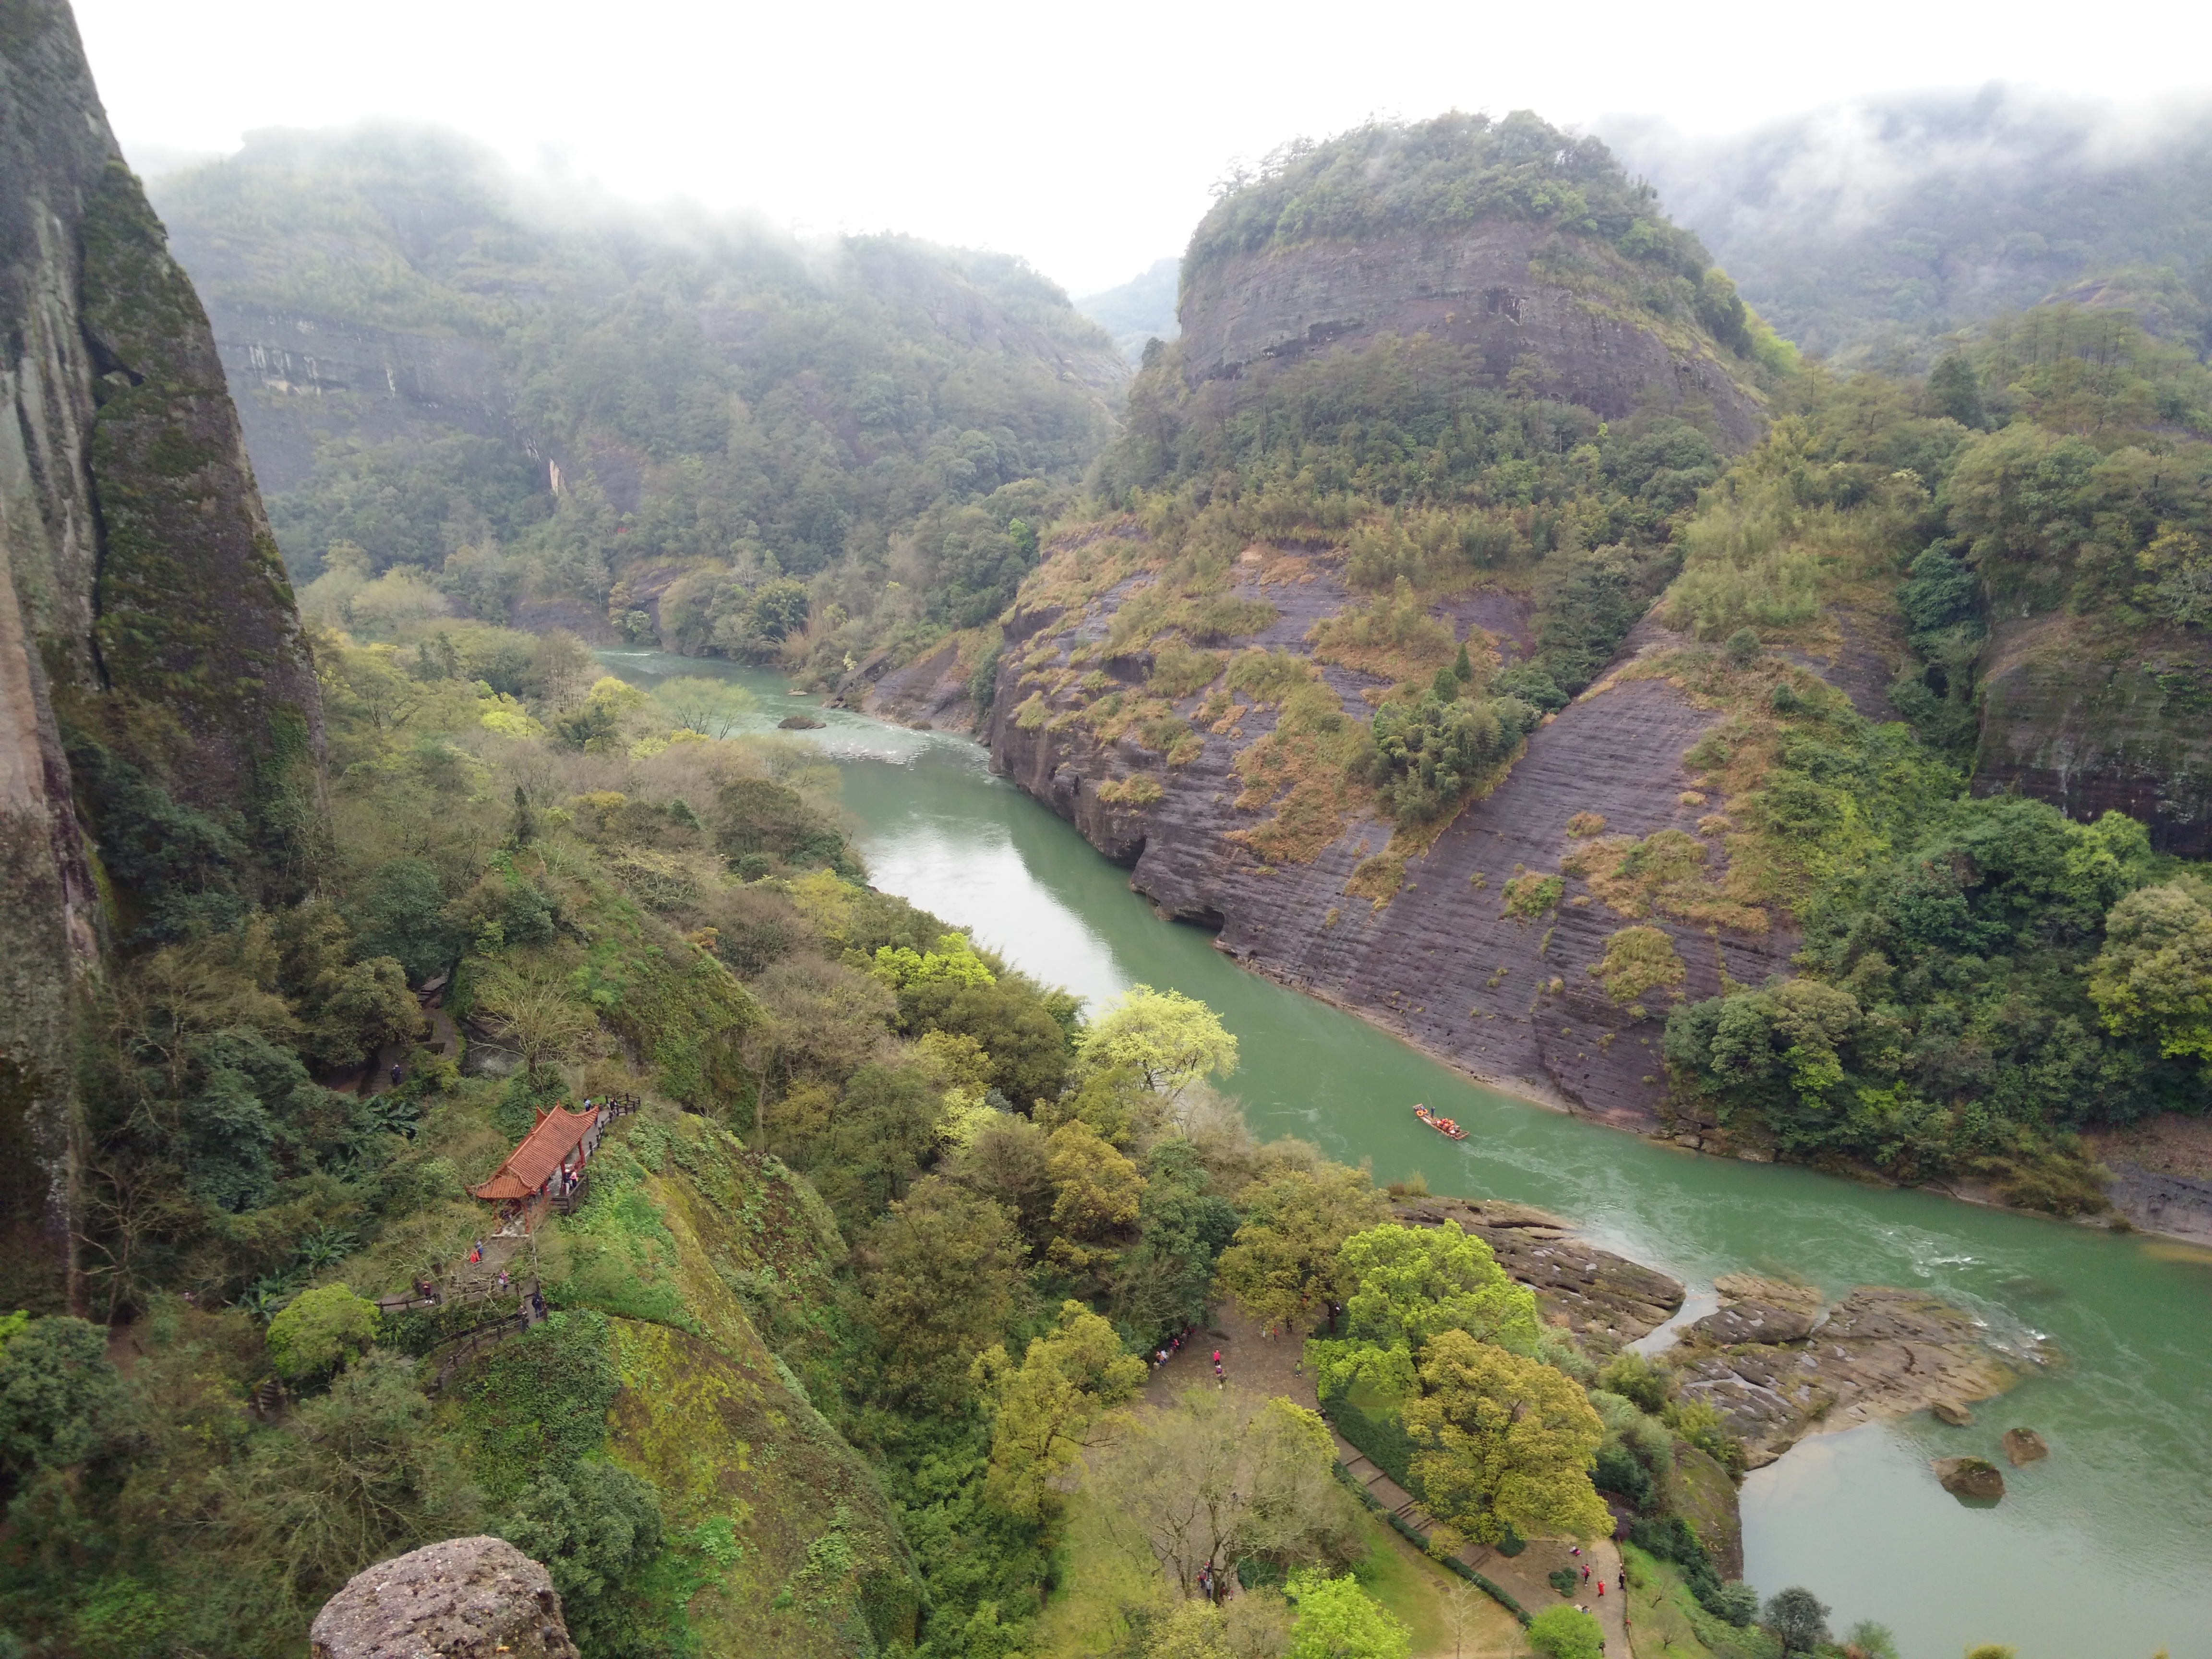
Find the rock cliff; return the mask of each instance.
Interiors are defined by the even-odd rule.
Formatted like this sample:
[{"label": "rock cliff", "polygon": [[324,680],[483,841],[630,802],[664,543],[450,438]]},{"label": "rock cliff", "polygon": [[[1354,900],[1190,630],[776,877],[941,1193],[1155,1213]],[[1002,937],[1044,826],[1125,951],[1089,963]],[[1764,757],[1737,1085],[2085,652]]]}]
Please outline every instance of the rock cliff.
[{"label": "rock cliff", "polygon": [[2014,792],[2050,801],[2074,819],[2087,821],[2107,811],[2120,811],[2144,823],[2159,849],[2196,860],[2212,856],[2212,651],[2192,632],[2130,633],[2063,614],[1999,620],[1986,647],[1979,680],[1980,745],[1973,781],[1978,793]]},{"label": "rock cliff", "polygon": [[[1165,915],[1218,930],[1218,947],[1267,975],[1357,1012],[1481,1080],[1633,1130],[1659,1131],[1662,1078],[1657,1043],[1667,1004],[1617,1004],[1590,971],[1629,918],[1607,905],[1583,878],[1562,872],[1578,845],[1569,822],[1592,814],[1614,836],[1674,831],[1694,843],[1717,874],[1725,856],[1698,825],[1705,809],[1685,754],[1717,720],[1662,679],[1605,682],[1537,730],[1503,782],[1467,805],[1428,848],[1403,864],[1403,887],[1380,900],[1352,890],[1363,866],[1389,848],[1390,823],[1370,816],[1352,820],[1309,864],[1268,863],[1242,840],[1269,811],[1240,807],[1237,761],[1274,727],[1275,714],[1254,707],[1225,731],[1197,725],[1202,692],[1176,704],[1202,745],[1183,763],[1164,769],[1131,737],[1103,744],[1073,714],[1097,693],[1070,684],[1022,709],[1042,678],[1065,672],[1075,650],[1105,639],[1115,611],[1140,579],[1076,608],[1014,611],[988,725],[994,766],[1074,824]],[[1266,629],[1231,641],[1306,655],[1308,629],[1349,601],[1340,568],[1319,556],[1241,566],[1231,593],[1275,611]],[[1684,971],[1679,990],[1692,1000],[1718,994],[1725,978],[1753,985],[1786,967],[1795,937],[1781,926],[1752,933],[1653,916],[1636,920],[1667,933]],[[1510,640],[1527,635],[1528,605],[1509,593],[1476,592],[1433,607],[1438,619]],[[1530,872],[1560,877],[1556,900],[1525,915],[1510,906],[1508,883]],[[1324,671],[1348,715],[1367,717],[1361,692],[1382,680],[1333,666]],[[1149,656],[1103,663],[1106,694],[1143,683]],[[1160,783],[1158,799],[1114,799],[1123,779],[1138,771]],[[1623,655],[1674,642],[1648,623]],[[1141,536],[1127,525],[1095,533]]]},{"label": "rock cliff", "polygon": [[234,824],[266,882],[283,882],[315,817],[314,765],[321,721],[312,661],[259,498],[205,316],[109,131],[69,8],[60,0],[13,0],[0,15],[0,332],[9,343],[0,380],[0,867],[7,899],[0,908],[0,1248],[46,1291],[64,1259],[71,1085],[69,1034],[77,989],[99,961],[107,901],[125,900],[88,856],[88,824],[98,813],[76,801],[71,760],[113,749],[179,802]]},{"label": "rock cliff", "polygon": [[1183,358],[1197,380],[1237,376],[1256,362],[1282,363],[1319,350],[1356,348],[1384,335],[1428,337],[1475,349],[1486,384],[1503,388],[1521,370],[1527,392],[1586,407],[1613,421],[1647,410],[1706,414],[1734,447],[1749,445],[1765,427],[1760,406],[1707,343],[1686,332],[1669,339],[1644,319],[1597,299],[1562,265],[1591,266],[1609,275],[1624,262],[1597,244],[1532,224],[1496,221],[1459,232],[1306,243],[1285,250],[1239,252],[1189,270],[1180,309]]}]

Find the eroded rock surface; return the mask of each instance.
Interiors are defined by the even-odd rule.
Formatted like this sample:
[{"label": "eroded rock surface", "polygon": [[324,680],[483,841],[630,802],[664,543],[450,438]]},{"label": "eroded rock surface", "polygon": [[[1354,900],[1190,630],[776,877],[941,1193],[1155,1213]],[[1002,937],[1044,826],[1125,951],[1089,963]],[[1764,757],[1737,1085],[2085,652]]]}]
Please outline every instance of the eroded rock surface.
[{"label": "eroded rock surface", "polygon": [[283,868],[311,813],[321,713],[311,655],[259,498],[205,316],[110,130],[65,0],[11,0],[0,23],[0,335],[9,344],[0,371],[0,1212],[13,1220],[0,1273],[27,1305],[57,1310],[65,1301],[71,1179],[64,1175],[76,1062],[71,1036],[82,980],[97,966],[104,913],[80,826],[98,816],[73,798],[91,774],[117,780],[105,757],[120,732],[183,802],[234,827],[257,861]]},{"label": "eroded rock surface", "polygon": [[2050,801],[2074,820],[2088,821],[2108,811],[2121,811],[2147,825],[2157,848],[2191,859],[2212,856],[2212,653],[2202,641],[2177,631],[2146,634],[2100,630],[2080,618],[2054,615],[2000,622],[1985,650],[1979,681],[1981,747],[1973,781],[1976,793],[2021,793]]},{"label": "eroded rock surface", "polygon": [[[1667,1358],[1677,1373],[1683,1397],[1712,1405],[1741,1439],[1753,1468],[1771,1462],[1802,1438],[1933,1407],[1995,1397],[2012,1387],[2021,1373],[2012,1359],[1990,1346],[1973,1316],[1917,1291],[1863,1286],[1850,1292],[1802,1337],[1734,1341],[1718,1340],[1732,1328],[1717,1315],[1696,1322]],[[1764,1311],[1796,1314],[1802,1304],[1795,1303]],[[1735,1301],[1723,1313],[1763,1304]]]},{"label": "eroded rock surface", "polygon": [[2096,1160],[2112,1172],[2105,1190],[2116,1212],[2135,1228],[2212,1245],[2212,1120],[2167,1113],[2124,1128],[2094,1131],[2087,1137]]},{"label": "eroded rock surface", "polygon": [[[1404,865],[1404,885],[1381,903],[1346,890],[1362,864],[1389,846],[1389,822],[1356,817],[1308,864],[1269,864],[1232,836],[1265,823],[1272,809],[1240,809],[1237,757],[1273,728],[1273,714],[1253,708],[1224,732],[1197,722],[1202,691],[1176,703],[1202,746],[1172,769],[1129,739],[1102,744],[1076,714],[1096,693],[1069,684],[1021,711],[1043,674],[1067,667],[1073,650],[1101,640],[1139,577],[1080,607],[1017,610],[1010,618],[988,728],[994,768],[1069,821],[1103,854],[1132,868],[1131,884],[1167,916],[1218,929],[1218,946],[1258,972],[1354,1012],[1485,1082],[1632,1130],[1656,1132],[1664,1081],[1658,1045],[1668,999],[1620,1006],[1590,974],[1615,932],[1633,923],[1666,932],[1685,969],[1680,995],[1694,1001],[1786,971],[1797,936],[1780,922],[1756,933],[1613,911],[1580,878],[1565,875],[1558,907],[1534,918],[1509,912],[1504,888],[1517,872],[1557,873],[1578,844],[1567,828],[1578,813],[1603,818],[1607,835],[1643,837],[1664,830],[1698,839],[1716,882],[1726,864],[1721,837],[1699,828],[1710,810],[1682,757],[1717,720],[1662,678],[1622,680],[1577,702],[1535,732],[1503,782],[1462,810],[1428,850]],[[1307,654],[1306,630],[1351,601],[1338,568],[1321,556],[1242,567],[1231,591],[1276,611],[1265,629],[1231,642]],[[1472,593],[1435,606],[1462,637],[1470,624],[1509,639],[1527,627],[1527,604],[1501,593]],[[1348,712],[1365,718],[1373,678],[1331,666],[1325,676]],[[1137,653],[1097,665],[1110,689],[1142,685],[1151,658]],[[1141,805],[1101,796],[1100,788],[1139,773],[1158,781],[1161,798]],[[1682,641],[1647,623],[1632,635],[1623,657],[1677,647]],[[1672,1130],[1705,1150],[1729,1150],[1715,1126],[1680,1123]],[[1143,538],[1127,525],[1097,532]]]},{"label": "eroded rock surface", "polygon": [[[1765,423],[1760,405],[1711,349],[1683,338],[1670,343],[1627,313],[1617,312],[1531,270],[1562,246],[1558,233],[1540,225],[1500,220],[1453,231],[1346,241],[1320,241],[1282,250],[1240,252],[1188,270],[1180,314],[1184,358],[1194,380],[1236,377],[1260,362],[1280,362],[1322,350],[1359,346],[1382,335],[1425,336],[1474,349],[1485,380],[1500,387],[1524,363],[1540,366],[1542,395],[1583,404],[1611,419],[1624,419],[1639,409],[1709,410],[1715,424],[1739,447],[1753,441]],[[1577,242],[1578,254],[1603,258],[1600,249]]]},{"label": "eroded rock surface", "polygon": [[311,1659],[578,1659],[578,1651],[565,1626],[560,1601],[546,1569],[500,1538],[479,1536],[446,1540],[372,1566],[357,1575],[319,1612],[310,1630]]},{"label": "eroded rock surface", "polygon": [[1501,1200],[1405,1199],[1393,1206],[1398,1219],[1408,1225],[1436,1226],[1452,1220],[1488,1243],[1507,1275],[1536,1291],[1540,1312],[1553,1323],[1561,1322],[1594,1348],[1615,1348],[1639,1339],[1666,1322],[1683,1304],[1684,1285],[1669,1276],[1578,1239],[1566,1223],[1540,1210]]}]

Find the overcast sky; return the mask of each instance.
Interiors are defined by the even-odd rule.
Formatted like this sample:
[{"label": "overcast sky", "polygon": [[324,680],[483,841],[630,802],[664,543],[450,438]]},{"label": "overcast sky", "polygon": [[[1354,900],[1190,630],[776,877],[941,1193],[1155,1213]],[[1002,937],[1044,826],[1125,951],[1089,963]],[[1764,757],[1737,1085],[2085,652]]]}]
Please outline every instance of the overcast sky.
[{"label": "overcast sky", "polygon": [[2163,3],[2081,7],[1915,0],[1853,0],[1848,4],[1457,0],[1443,3],[709,3],[662,0],[75,0],[94,74],[126,151],[227,151],[258,127],[331,127],[376,118],[442,125],[473,135],[528,171],[553,167],[630,199],[753,209],[804,232],[894,230],[1020,254],[1077,294],[1115,283],[1182,246],[1224,172],[1296,135],[1323,136],[1374,115],[1532,107],[1555,122],[1601,130],[1608,114],[1656,114],[1692,132],[1729,132],[1818,105],[1885,92],[2005,82],[2132,106],[2212,86],[2212,4]]}]

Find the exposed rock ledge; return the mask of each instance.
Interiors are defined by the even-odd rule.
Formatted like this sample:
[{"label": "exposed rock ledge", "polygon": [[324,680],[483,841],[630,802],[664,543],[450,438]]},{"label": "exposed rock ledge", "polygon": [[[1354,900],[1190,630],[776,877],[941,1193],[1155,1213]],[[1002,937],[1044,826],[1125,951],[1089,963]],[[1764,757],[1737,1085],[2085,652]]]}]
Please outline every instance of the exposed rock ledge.
[{"label": "exposed rock ledge", "polygon": [[[1727,1275],[1715,1281],[1723,1306],[1687,1327],[1663,1359],[1677,1372],[1684,1397],[1712,1405],[1742,1440],[1753,1468],[1771,1462],[1801,1439],[1926,1408],[1997,1396],[2045,1356],[2001,1354],[1974,1316],[1919,1292],[1875,1287],[1856,1288],[1830,1310],[1818,1291],[1747,1275]],[[1565,1325],[1601,1353],[1648,1335],[1682,1308],[1685,1287],[1665,1274],[1577,1238],[1569,1224],[1537,1208],[1501,1200],[1425,1198],[1399,1200],[1394,1212],[1407,1224],[1435,1226],[1452,1220],[1488,1243],[1508,1275],[1535,1291],[1540,1312],[1551,1323]]]},{"label": "exposed rock ledge", "polygon": [[1595,1348],[1614,1349],[1644,1336],[1672,1317],[1684,1302],[1684,1285],[1665,1274],[1577,1238],[1568,1224],[1537,1208],[1502,1200],[1444,1198],[1401,1200],[1394,1206],[1400,1219],[1409,1225],[1436,1226],[1451,1219],[1489,1244],[1505,1273],[1536,1291],[1540,1312],[1552,1323],[1563,1324]]},{"label": "exposed rock ledge", "polygon": [[1753,1468],[1771,1462],[1801,1439],[1933,1407],[1993,1398],[2009,1389],[2043,1354],[2001,1354],[1974,1316],[1918,1291],[1860,1286],[1822,1314],[1819,1293],[1770,1281],[1729,1277],[1716,1282],[1724,1305],[1689,1327],[1667,1359],[1679,1375],[1683,1396],[1713,1406],[1743,1442]]},{"label": "exposed rock ledge", "polygon": [[2124,1130],[2095,1132],[2088,1137],[2096,1158],[2111,1171],[2106,1191],[2117,1212],[2136,1229],[2212,1246],[2212,1120],[2166,1114]]}]

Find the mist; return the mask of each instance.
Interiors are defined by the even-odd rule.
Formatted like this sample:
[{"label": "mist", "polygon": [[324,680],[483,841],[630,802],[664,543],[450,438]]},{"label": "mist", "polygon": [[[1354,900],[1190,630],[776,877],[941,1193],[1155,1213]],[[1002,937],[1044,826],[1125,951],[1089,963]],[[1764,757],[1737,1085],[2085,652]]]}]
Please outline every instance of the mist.
[{"label": "mist", "polygon": [[1315,5],[1131,3],[1109,11],[1011,6],[775,8],[645,0],[616,12],[567,0],[448,6],[422,0],[306,8],[270,0],[83,0],[77,11],[104,101],[131,154],[228,152],[256,128],[343,126],[379,118],[453,127],[563,191],[597,187],[636,203],[689,199],[716,210],[748,209],[800,232],[903,230],[942,243],[1021,254],[1074,294],[1112,287],[1182,247],[1218,178],[1288,138],[1337,132],[1371,117],[1530,107],[1553,123],[1593,128],[1609,112],[1640,111],[1690,134],[1742,133],[1804,110],[1923,88],[2005,82],[2068,97],[2137,102],[2207,89],[2212,28],[2199,6],[2137,7],[2126,28],[2023,27],[2015,14],[1869,0],[1847,16],[1724,0],[1684,19],[1620,0],[1596,0],[1574,13],[1490,4],[1401,3],[1357,19]]}]

